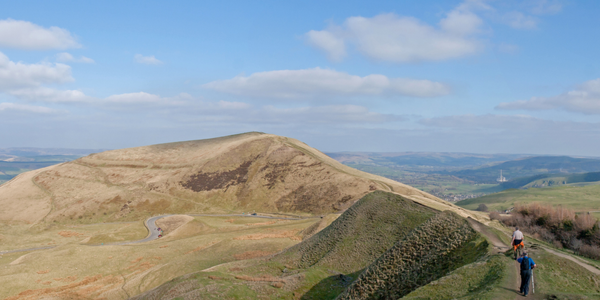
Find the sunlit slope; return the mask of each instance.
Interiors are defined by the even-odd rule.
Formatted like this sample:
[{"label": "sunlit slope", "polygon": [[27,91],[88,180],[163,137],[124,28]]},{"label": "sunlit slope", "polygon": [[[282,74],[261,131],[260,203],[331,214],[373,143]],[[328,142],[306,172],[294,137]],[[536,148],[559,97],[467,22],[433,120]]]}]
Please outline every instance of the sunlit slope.
[{"label": "sunlit slope", "polygon": [[516,204],[525,204],[535,202],[539,202],[544,204],[559,205],[570,208],[577,212],[591,212],[600,211],[600,185],[575,186],[563,185],[563,186],[540,188],[532,188],[525,190],[515,189],[511,189],[477,198],[469,199],[457,202],[458,205],[467,209],[477,209],[480,204],[485,204],[490,211],[497,210],[499,211],[508,209],[512,207]]},{"label": "sunlit slope", "polygon": [[363,291],[367,289],[377,292],[383,290],[390,292],[393,296],[403,295],[461,266],[475,261],[487,252],[487,242],[469,226],[466,220],[451,211],[439,212],[389,192],[375,191],[365,196],[324,229],[302,242],[268,258],[225,264],[176,278],[133,299],[334,299],[339,296],[350,299],[365,299]]},{"label": "sunlit slope", "polygon": [[362,272],[358,278],[340,295],[335,299],[398,299],[408,294],[419,287],[444,276],[452,270],[475,261],[486,254],[488,244],[465,220],[452,212],[447,211],[438,214],[420,226],[394,245]]},{"label": "sunlit slope", "polygon": [[294,139],[263,133],[247,133],[238,135],[212,139],[164,144],[108,151],[81,158],[74,161],[22,174],[0,188],[1,221],[43,222],[101,222],[117,220],[137,220],[154,214],[179,213],[267,212],[276,213],[321,214],[344,210],[370,191],[377,190],[390,191],[437,209],[450,209],[465,215],[470,213],[424,192],[386,178],[362,172],[343,165],[303,143]]}]

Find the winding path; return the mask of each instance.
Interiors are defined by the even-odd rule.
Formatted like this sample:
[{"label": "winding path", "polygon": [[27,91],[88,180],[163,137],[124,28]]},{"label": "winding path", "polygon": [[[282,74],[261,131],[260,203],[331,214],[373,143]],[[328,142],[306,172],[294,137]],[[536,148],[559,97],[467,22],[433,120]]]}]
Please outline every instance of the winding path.
[{"label": "winding path", "polygon": [[[165,215],[155,216],[147,219],[144,223],[148,231],[148,236],[145,238],[140,240],[116,243],[112,243],[97,245],[88,245],[91,246],[97,246],[120,245],[136,244],[141,243],[147,242],[158,239],[158,235],[160,234],[156,225],[156,221],[162,218],[172,216],[174,214]],[[320,218],[318,217],[306,217],[304,218],[300,217],[296,218],[288,217],[280,217],[259,215],[241,214],[184,214],[190,216],[220,217],[243,217],[262,218],[269,219],[292,220],[299,220],[311,218]],[[51,249],[58,246],[44,246],[46,247],[41,247],[22,249],[10,250],[4,251],[0,251],[0,255],[18,252],[23,252],[43,250]]]},{"label": "winding path", "polygon": [[[498,252],[502,251],[503,252],[509,249],[509,246],[503,242],[486,226],[470,218],[466,218],[474,229],[487,237],[491,242],[494,247]],[[569,260],[581,266],[587,270],[597,275],[600,275],[600,269],[589,264],[571,255],[570,255],[556,251],[541,245],[538,246],[543,249],[549,253]],[[517,288],[520,284],[520,274],[518,269],[519,263],[513,264],[514,268],[513,274],[515,275],[515,285]],[[504,287],[510,290],[518,291],[514,287]],[[515,299],[519,299],[523,297],[519,293]]]},{"label": "winding path", "polygon": [[[118,243],[112,243],[100,245],[93,245],[96,246],[119,245],[135,244],[140,243],[147,242],[158,239],[159,234],[158,227],[155,222],[160,219],[165,217],[174,216],[174,214],[165,215],[155,216],[148,219],[144,223],[149,232],[147,237],[143,239],[135,241],[122,242]],[[180,215],[194,216],[215,217],[245,217],[260,218],[271,219],[294,220],[299,220],[307,218],[301,218],[279,217],[259,215],[241,214],[177,214]],[[309,218],[319,218],[317,217],[306,217]]]}]

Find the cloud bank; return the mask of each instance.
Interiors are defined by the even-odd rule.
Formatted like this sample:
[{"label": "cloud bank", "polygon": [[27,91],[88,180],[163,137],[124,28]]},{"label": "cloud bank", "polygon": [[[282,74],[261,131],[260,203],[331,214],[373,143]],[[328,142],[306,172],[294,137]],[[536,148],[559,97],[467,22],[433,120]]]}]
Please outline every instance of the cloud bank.
[{"label": "cloud bank", "polygon": [[81,46],[71,34],[68,30],[53,26],[48,28],[43,27],[29,22],[10,19],[0,20],[0,47],[3,47],[26,50],[46,50],[57,49],[80,48]]},{"label": "cloud bank", "polygon": [[522,100],[511,102],[505,102],[498,105],[495,109],[506,110],[526,110],[535,111],[557,109],[586,114],[600,114],[600,78],[598,79],[590,80],[580,85],[575,89],[557,96],[551,97],[533,97],[529,100]]},{"label": "cloud bank", "polygon": [[323,96],[349,96],[372,95],[397,95],[419,97],[432,97],[450,94],[450,87],[442,83],[425,80],[420,80],[401,78],[389,78],[383,75],[375,74],[362,77],[327,69],[315,68],[300,70],[281,70],[255,73],[249,76],[238,76],[231,79],[211,82],[201,86],[204,88],[230,94],[257,97],[279,98],[284,99]]}]

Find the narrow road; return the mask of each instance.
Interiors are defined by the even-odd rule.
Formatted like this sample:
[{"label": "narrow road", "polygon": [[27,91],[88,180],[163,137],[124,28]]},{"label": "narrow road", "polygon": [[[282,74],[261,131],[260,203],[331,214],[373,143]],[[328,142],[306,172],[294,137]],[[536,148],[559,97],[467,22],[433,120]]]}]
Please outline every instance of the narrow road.
[{"label": "narrow road", "polygon": [[57,246],[47,246],[43,247],[40,247],[24,249],[11,250],[5,251],[0,251],[0,255],[1,255],[18,252],[23,252],[41,250],[50,249],[55,247]]},{"label": "narrow road", "polygon": [[[162,218],[173,216],[173,214],[168,215],[164,215],[152,217],[145,221],[145,225],[149,232],[147,237],[143,239],[135,241],[124,242],[118,243],[111,243],[105,245],[124,245],[141,243],[150,241],[158,239],[158,235],[160,234],[156,225],[156,221]],[[184,215],[193,216],[218,217],[244,217],[261,218],[270,219],[293,220],[301,220],[306,218],[298,218],[266,216],[261,215],[239,214],[186,214]],[[313,218],[319,218],[317,217],[310,217]],[[101,245],[94,245],[97,246],[103,246]]]},{"label": "narrow road", "polygon": [[[145,238],[140,240],[117,243],[112,243],[100,245],[88,245],[91,246],[97,246],[120,245],[136,244],[140,243],[147,242],[158,239],[158,235],[160,234],[156,225],[156,221],[164,217],[173,216],[172,214],[168,215],[162,215],[149,218],[145,221],[145,225],[148,230],[148,236]],[[318,217],[295,218],[287,217],[279,217],[258,215],[240,214],[186,214],[189,216],[221,217],[243,217],[262,218],[269,219],[292,220],[300,220],[310,218],[320,218]],[[44,246],[46,247],[41,247],[22,249],[0,251],[0,255],[18,252],[23,252],[32,251],[52,249],[58,246]],[[119,221],[114,223],[120,223]]]}]

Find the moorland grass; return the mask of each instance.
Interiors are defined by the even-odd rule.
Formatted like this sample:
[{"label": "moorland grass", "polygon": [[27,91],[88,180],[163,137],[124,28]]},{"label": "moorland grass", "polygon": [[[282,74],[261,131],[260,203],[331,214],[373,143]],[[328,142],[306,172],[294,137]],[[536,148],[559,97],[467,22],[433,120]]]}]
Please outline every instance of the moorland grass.
[{"label": "moorland grass", "polygon": [[457,205],[467,209],[475,210],[480,204],[484,204],[488,206],[489,210],[502,211],[514,206],[516,203],[525,204],[535,202],[554,205],[561,205],[579,212],[600,211],[600,185],[590,185],[586,186],[565,186],[541,188],[533,188],[525,190],[510,189],[495,194],[487,195],[482,197],[464,200],[456,203]]},{"label": "moorland grass", "polygon": [[[209,224],[207,230],[190,235],[185,234],[178,237],[167,237],[147,243],[119,246],[112,245],[98,246],[81,245],[81,241],[89,237],[127,232],[122,227],[126,225],[133,226],[139,223],[101,224],[87,226],[57,225],[49,229],[42,230],[36,229],[32,232],[22,229],[17,232],[19,236],[3,233],[4,239],[11,242],[15,248],[23,248],[49,241],[55,241],[57,247],[47,250],[7,254],[0,256],[0,275],[2,282],[0,289],[0,299],[15,297],[19,299],[37,299],[50,296],[63,299],[71,297],[80,298],[94,298],[121,299],[136,295],[160,285],[179,276],[225,263],[236,261],[236,256],[245,252],[259,249],[266,252],[274,253],[298,243],[297,239],[287,238],[235,239],[244,236],[263,233],[267,231],[271,233],[286,232],[298,232],[312,225],[317,219],[281,221],[275,224],[250,226],[245,224],[265,222],[266,219],[234,217],[196,217],[195,223]],[[64,238],[57,233],[62,231],[69,231],[81,234]],[[235,293],[247,294],[247,287],[240,287]],[[233,218],[235,225],[226,221]],[[74,288],[62,288],[71,284]],[[140,229],[145,229],[139,221]],[[95,288],[103,285],[102,289]]]},{"label": "moorland grass", "polygon": [[[453,299],[499,299],[498,289],[503,280],[513,274],[508,274],[508,263],[513,263],[510,259],[500,254],[488,256],[477,262],[459,268],[438,280],[415,290],[404,297],[403,299],[417,300],[432,299],[438,300]],[[509,298],[515,296],[511,294]]]}]

